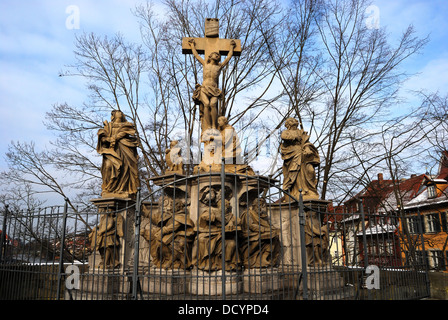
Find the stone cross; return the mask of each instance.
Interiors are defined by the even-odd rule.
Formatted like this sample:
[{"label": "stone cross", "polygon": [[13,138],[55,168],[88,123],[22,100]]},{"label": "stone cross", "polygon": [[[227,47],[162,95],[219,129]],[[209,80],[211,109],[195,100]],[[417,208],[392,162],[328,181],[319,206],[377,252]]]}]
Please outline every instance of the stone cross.
[{"label": "stone cross", "polygon": [[[204,54],[205,59],[213,52],[217,52],[225,56],[227,55],[230,49],[232,39],[225,39],[219,38],[219,20],[215,18],[206,18],[205,23],[205,38],[196,38],[186,37],[182,38],[182,54],[192,54],[192,51],[188,41],[191,39],[194,39],[196,44],[196,49],[199,54]],[[235,39],[236,46],[234,49],[233,56],[241,56],[241,41]]]},{"label": "stone cross", "polygon": [[[182,38],[182,50],[183,54],[193,54],[203,67],[203,80],[202,84],[196,84],[192,98],[196,105],[199,105],[199,113],[201,124],[202,133],[212,128],[213,136],[221,136],[218,130],[218,118],[222,111],[218,110],[219,99],[224,99],[224,94],[219,88],[219,79],[221,71],[228,63],[232,56],[241,54],[241,41],[232,39],[219,39],[219,20],[215,18],[207,18],[205,21],[205,38]],[[222,55],[226,55],[226,59],[221,63],[221,59]],[[200,57],[200,54],[205,54],[204,58]]]}]

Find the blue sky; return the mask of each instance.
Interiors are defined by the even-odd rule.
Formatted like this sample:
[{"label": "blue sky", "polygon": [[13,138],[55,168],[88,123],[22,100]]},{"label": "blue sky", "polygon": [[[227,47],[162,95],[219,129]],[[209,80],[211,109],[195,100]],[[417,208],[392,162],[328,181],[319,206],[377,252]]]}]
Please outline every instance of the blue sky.
[{"label": "blue sky", "polygon": [[[129,40],[139,40],[139,32],[136,20],[131,11],[140,0],[0,0],[0,106],[2,113],[0,120],[0,170],[6,170],[4,155],[11,141],[33,141],[43,149],[52,135],[43,126],[44,114],[56,103],[80,104],[87,99],[86,91],[81,80],[73,77],[59,77],[59,72],[74,61],[74,35],[84,32],[94,32],[100,35],[113,34],[119,31]],[[419,76],[412,79],[404,86],[405,90],[416,90],[421,88],[446,94],[448,86],[448,22],[446,16],[448,12],[448,0],[379,0],[372,3],[378,7],[381,27],[386,25],[392,40],[412,22],[421,37],[430,33],[431,41],[422,54],[407,61],[405,66],[411,72],[421,72]],[[79,29],[70,27],[71,15],[70,6],[75,6],[79,11]]]}]

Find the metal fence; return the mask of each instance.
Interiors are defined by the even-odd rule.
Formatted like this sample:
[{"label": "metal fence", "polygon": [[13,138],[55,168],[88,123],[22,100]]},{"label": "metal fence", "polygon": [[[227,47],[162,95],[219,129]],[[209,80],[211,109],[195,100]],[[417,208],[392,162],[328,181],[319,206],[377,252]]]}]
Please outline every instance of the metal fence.
[{"label": "metal fence", "polygon": [[363,299],[419,299],[429,296],[428,268],[423,241],[418,241],[419,234],[406,235],[402,231],[400,217],[393,214],[351,213],[328,212],[328,202],[296,199],[282,190],[279,182],[265,177],[227,173],[160,177],[154,182],[155,191],[143,198],[139,193],[136,200],[100,199],[93,201],[95,209],[81,211],[65,206],[26,211],[16,211],[6,207],[3,212],[0,258],[0,299],[71,299],[75,300],[184,299],[296,300]]}]

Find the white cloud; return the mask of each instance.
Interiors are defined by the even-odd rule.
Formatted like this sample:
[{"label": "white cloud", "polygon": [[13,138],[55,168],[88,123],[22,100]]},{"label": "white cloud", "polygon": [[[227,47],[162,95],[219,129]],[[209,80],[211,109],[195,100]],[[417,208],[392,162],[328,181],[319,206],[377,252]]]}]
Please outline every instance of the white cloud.
[{"label": "white cloud", "polygon": [[[139,33],[137,22],[131,11],[140,0],[98,0],[94,1],[82,0],[23,0],[19,1],[3,0],[0,3],[0,72],[0,105],[3,115],[0,119],[0,130],[2,138],[0,142],[0,170],[6,169],[3,156],[12,140],[33,141],[43,149],[50,135],[42,123],[46,112],[50,110],[53,104],[65,102],[78,104],[87,99],[87,93],[80,79],[69,77],[58,77],[59,73],[65,66],[74,63],[75,35],[84,32],[94,32],[100,35],[106,34],[111,35],[119,31],[130,41],[138,39]],[[80,29],[68,29],[65,23],[70,14],[65,11],[70,4],[79,7],[80,19]]]},{"label": "white cloud", "polygon": [[431,60],[420,70],[419,74],[410,79],[405,85],[404,88],[406,90],[413,90],[417,91],[421,89],[431,92],[436,92],[436,91],[448,93],[447,89],[448,87],[448,50],[445,55],[435,59]]}]

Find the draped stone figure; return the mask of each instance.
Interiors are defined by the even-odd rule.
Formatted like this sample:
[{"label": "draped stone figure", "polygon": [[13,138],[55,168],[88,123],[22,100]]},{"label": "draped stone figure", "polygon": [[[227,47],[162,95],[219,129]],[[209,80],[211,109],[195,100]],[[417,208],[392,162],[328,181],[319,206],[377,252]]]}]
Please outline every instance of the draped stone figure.
[{"label": "draped stone figure", "polygon": [[210,207],[205,209],[199,217],[198,222],[198,234],[194,246],[192,255],[194,264],[199,270],[208,271],[213,271],[222,270],[222,247],[223,243],[222,234],[223,225],[225,229],[225,271],[233,271],[237,269],[240,261],[237,253],[236,242],[236,233],[240,229],[232,212],[232,208],[229,201],[225,199],[225,219],[223,222],[221,209],[222,201],[220,194],[213,189],[209,189],[207,196],[202,199],[205,204],[213,203]]},{"label": "draped stone figure", "polygon": [[181,200],[174,201],[165,195],[163,202],[159,204],[159,210],[151,215],[151,221],[152,225],[150,229],[145,231],[144,237],[151,242],[150,252],[152,259],[152,265],[158,268],[169,269],[189,269],[191,266],[191,255],[192,243],[195,237],[194,224],[185,210],[185,203]]},{"label": "draped stone figure", "polygon": [[142,206],[142,215],[140,227],[139,260],[139,264],[144,267],[149,266],[151,260],[150,251],[150,239],[145,236],[149,231],[151,227],[151,208],[145,207],[147,206]]},{"label": "draped stone figure", "polygon": [[98,250],[101,256],[101,261],[98,267],[113,268],[119,267],[120,263],[119,249],[120,247],[120,238],[124,236],[123,216],[120,213],[112,212],[101,213],[100,221],[98,225],[94,227],[89,235],[89,241],[93,250]]},{"label": "draped stone figure", "polygon": [[104,127],[98,131],[98,139],[97,152],[103,156],[101,171],[103,183],[102,184],[102,197],[134,198],[140,183],[138,177],[138,169],[137,162],[138,158],[137,151],[138,142],[136,136],[136,131],[134,125],[127,121],[123,113],[117,109],[111,112],[111,122],[104,121]]},{"label": "draped stone figure", "polygon": [[318,213],[310,211],[306,213],[305,235],[307,258],[307,264],[310,266],[322,266],[327,265],[328,261],[328,245],[329,241],[328,234],[328,227],[325,225],[321,225],[320,221],[318,218]]},{"label": "draped stone figure", "polygon": [[241,164],[243,163],[241,155],[241,148],[239,140],[236,131],[228,122],[227,118],[224,116],[220,116],[218,119],[218,123],[222,138],[222,155],[225,159],[225,164]]},{"label": "draped stone figure", "polygon": [[245,268],[261,268],[274,267],[278,265],[280,254],[279,230],[270,224],[266,208],[266,201],[261,198],[259,199],[255,199],[251,206],[243,212],[240,218],[241,231],[242,235],[241,240],[241,245],[240,249],[242,262]]},{"label": "draped stone figure", "polygon": [[[319,195],[317,191],[317,181],[315,167],[319,165],[320,161],[318,152],[314,145],[309,140],[309,135],[303,130],[298,128],[298,121],[292,118],[288,118],[285,123],[286,130],[281,133],[282,144],[280,149],[283,161],[283,189],[289,191],[294,198],[299,199],[301,189],[304,200],[319,199]],[[289,201],[286,197],[283,201]]]}]

